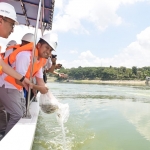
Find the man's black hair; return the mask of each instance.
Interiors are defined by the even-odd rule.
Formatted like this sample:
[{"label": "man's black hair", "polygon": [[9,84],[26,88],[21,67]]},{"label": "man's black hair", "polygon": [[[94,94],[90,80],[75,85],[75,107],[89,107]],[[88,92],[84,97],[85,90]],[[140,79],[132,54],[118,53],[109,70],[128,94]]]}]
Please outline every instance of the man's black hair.
[{"label": "man's black hair", "polygon": [[21,46],[23,46],[30,43],[30,42],[22,40]]},{"label": "man's black hair", "polygon": [[41,39],[37,42],[40,43],[41,45],[45,44],[48,44],[49,45],[45,40]]}]

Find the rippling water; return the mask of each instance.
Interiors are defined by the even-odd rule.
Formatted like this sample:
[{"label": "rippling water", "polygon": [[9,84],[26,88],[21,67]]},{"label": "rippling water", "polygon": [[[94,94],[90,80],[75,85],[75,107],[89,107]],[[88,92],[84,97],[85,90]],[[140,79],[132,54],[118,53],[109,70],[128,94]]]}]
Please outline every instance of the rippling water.
[{"label": "rippling water", "polygon": [[[145,86],[130,86],[108,85],[86,84],[76,84],[52,83],[48,83],[49,88],[56,97],[61,103],[68,103],[70,108],[70,115],[67,123],[64,124],[65,128],[66,136],[66,142],[67,150],[150,150],[150,88]],[[32,150],[63,150],[63,140],[61,128],[58,124],[56,118],[56,114],[45,114],[42,112],[40,112],[37,128],[34,141]]]}]

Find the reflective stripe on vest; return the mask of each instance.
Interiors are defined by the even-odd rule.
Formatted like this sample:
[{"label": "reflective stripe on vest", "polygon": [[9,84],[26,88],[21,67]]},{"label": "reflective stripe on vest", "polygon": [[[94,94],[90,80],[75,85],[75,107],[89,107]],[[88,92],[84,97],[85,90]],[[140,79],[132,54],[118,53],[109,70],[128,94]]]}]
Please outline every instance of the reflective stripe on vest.
[{"label": "reflective stripe on vest", "polygon": [[[17,54],[23,51],[32,51],[33,47],[33,43],[28,43],[30,44],[27,44],[18,48],[9,55],[10,56],[3,60],[8,64],[9,61],[9,65],[10,65],[16,61],[16,58]],[[34,62],[33,67],[33,72],[32,76],[34,76],[46,63],[46,59],[44,58],[40,58],[39,61]],[[19,90],[23,89],[21,88],[23,87],[17,84],[16,83],[14,78],[10,76],[6,76],[5,78],[5,82],[6,81],[12,84]],[[27,71],[25,76],[29,79],[30,77],[30,70],[31,66],[31,62],[30,60],[30,64]],[[38,55],[38,51],[36,48],[35,53],[36,58]],[[31,60],[31,57],[30,58]]]}]

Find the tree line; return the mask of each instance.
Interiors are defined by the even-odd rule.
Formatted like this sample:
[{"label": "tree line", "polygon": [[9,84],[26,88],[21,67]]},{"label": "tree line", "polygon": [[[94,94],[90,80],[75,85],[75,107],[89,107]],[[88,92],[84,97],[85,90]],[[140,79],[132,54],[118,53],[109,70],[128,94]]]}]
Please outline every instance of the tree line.
[{"label": "tree line", "polygon": [[[145,80],[146,76],[150,76],[150,67],[137,68],[136,66],[131,67],[133,68],[119,67],[120,68],[109,66],[111,67],[83,67],[79,66],[78,68],[74,68],[66,69],[62,67],[58,72],[68,74],[68,79],[77,80]],[[49,74],[49,76],[54,76],[51,74]],[[58,78],[60,77],[56,77],[59,79],[57,80],[62,80]]]}]

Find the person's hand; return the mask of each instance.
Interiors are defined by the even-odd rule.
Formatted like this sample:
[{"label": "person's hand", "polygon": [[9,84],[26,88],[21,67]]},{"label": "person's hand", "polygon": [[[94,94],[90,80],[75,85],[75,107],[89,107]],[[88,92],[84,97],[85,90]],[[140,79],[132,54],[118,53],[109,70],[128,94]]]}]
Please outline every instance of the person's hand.
[{"label": "person's hand", "polygon": [[62,66],[62,64],[56,64],[55,69],[60,69]]},{"label": "person's hand", "polygon": [[68,76],[68,75],[63,73],[59,73],[59,77],[63,78],[67,78]]},{"label": "person's hand", "polygon": [[48,92],[48,88],[44,86],[40,86],[39,89],[40,93],[42,94],[46,94]]},{"label": "person's hand", "polygon": [[23,85],[26,90],[28,91],[29,87],[32,89],[33,87],[33,83],[31,83],[29,79],[25,78],[22,82]]}]

